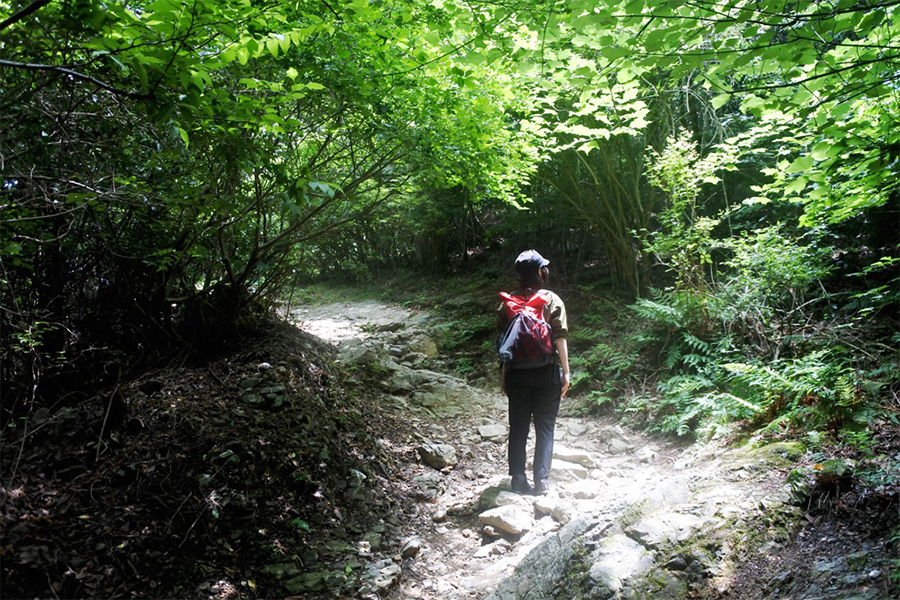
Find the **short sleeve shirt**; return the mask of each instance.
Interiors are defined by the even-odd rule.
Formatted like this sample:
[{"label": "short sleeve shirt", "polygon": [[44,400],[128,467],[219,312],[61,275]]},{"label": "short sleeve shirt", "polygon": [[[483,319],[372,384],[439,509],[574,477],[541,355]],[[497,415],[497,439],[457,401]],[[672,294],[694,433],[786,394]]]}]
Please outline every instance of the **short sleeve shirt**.
[{"label": "short sleeve shirt", "polygon": [[[548,300],[547,306],[549,317],[549,323],[551,326],[554,338],[559,339],[566,339],[568,334],[567,316],[565,305],[561,298],[555,293],[547,289],[541,290],[546,296]],[[504,326],[507,320],[505,310],[502,302],[498,309],[498,322]],[[526,297],[528,294],[518,291],[512,295]]]}]

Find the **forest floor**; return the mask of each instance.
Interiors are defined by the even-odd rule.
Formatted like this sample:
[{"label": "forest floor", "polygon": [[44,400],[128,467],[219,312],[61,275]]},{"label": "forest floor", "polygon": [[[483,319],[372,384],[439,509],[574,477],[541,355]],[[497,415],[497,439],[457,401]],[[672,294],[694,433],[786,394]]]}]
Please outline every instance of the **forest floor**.
[{"label": "forest floor", "polygon": [[[814,488],[801,506],[782,503],[786,479],[798,458],[789,445],[768,453],[716,444],[682,445],[632,432],[610,420],[582,416],[576,399],[565,400],[560,414],[551,493],[543,498],[506,494],[506,409],[492,374],[459,370],[480,360],[473,352],[453,357],[438,349],[441,323],[428,314],[373,301],[309,305],[288,311],[293,326],[275,327],[203,362],[173,364],[57,410],[40,409],[3,430],[0,446],[0,598],[189,598],[200,600],[249,598],[472,599],[508,600],[634,597],[727,600],[878,600],[898,597],[892,573],[897,561],[898,484],[872,490],[838,481]],[[630,582],[651,566],[680,576],[661,592],[640,596]],[[877,452],[900,458],[900,433],[887,429],[879,433]],[[683,542],[708,535],[689,550]]]}]

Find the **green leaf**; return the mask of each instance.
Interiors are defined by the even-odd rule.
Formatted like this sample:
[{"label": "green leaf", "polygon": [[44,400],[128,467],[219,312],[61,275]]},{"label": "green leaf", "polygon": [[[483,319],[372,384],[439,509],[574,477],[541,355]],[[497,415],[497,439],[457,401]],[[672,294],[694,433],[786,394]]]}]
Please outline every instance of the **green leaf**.
[{"label": "green leaf", "polygon": [[797,158],[793,161],[791,163],[786,170],[787,173],[799,173],[804,172],[813,166],[814,162],[814,158],[810,155],[805,155]]},{"label": "green leaf", "polygon": [[612,61],[629,55],[631,54],[631,50],[627,48],[621,47],[604,47],[600,52],[603,57],[608,59]]},{"label": "green leaf", "polygon": [[247,47],[240,47],[237,51],[237,56],[238,60],[241,65],[246,65],[250,57],[250,53]]},{"label": "green leaf", "polygon": [[794,179],[784,190],[789,194],[799,194],[805,189],[808,182],[808,178],[800,176]]},{"label": "green leaf", "polygon": [[843,146],[842,146],[830,141],[820,141],[813,145],[811,151],[811,155],[815,160],[822,161],[839,155],[843,150]]},{"label": "green leaf", "polygon": [[280,45],[278,40],[274,38],[268,38],[265,43],[265,45],[270,54],[275,58],[278,57]]},{"label": "green leaf", "polygon": [[726,94],[720,94],[714,97],[713,97],[710,103],[714,110],[718,109],[725,105],[730,99],[730,95]]}]

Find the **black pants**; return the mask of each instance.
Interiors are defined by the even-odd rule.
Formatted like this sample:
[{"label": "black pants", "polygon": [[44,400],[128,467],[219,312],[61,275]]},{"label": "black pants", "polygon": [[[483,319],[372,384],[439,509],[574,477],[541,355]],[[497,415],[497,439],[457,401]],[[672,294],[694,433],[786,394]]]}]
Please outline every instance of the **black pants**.
[{"label": "black pants", "polygon": [[548,478],[552,459],[555,423],[560,404],[561,390],[559,367],[555,363],[533,369],[507,370],[505,377],[505,387],[508,398],[510,431],[508,451],[509,475],[524,475],[526,464],[526,446],[530,427],[532,420],[535,427],[536,442],[533,466],[533,474],[535,480]]}]

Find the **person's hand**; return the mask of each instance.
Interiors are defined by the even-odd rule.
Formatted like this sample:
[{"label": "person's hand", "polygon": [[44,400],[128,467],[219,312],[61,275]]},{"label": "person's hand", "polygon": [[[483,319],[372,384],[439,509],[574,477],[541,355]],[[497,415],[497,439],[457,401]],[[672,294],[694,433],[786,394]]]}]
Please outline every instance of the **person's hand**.
[{"label": "person's hand", "polygon": [[565,398],[565,397],[570,385],[570,374],[567,372],[563,372],[561,376],[561,398]]}]

